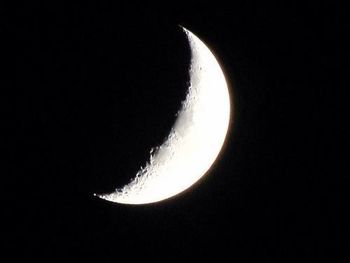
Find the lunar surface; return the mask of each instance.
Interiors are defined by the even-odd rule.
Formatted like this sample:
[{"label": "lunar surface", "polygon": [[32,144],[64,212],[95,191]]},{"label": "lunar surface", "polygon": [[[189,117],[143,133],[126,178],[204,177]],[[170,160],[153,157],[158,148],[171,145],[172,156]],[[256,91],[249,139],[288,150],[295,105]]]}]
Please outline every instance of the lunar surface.
[{"label": "lunar surface", "polygon": [[217,158],[224,143],[229,125],[230,115],[230,98],[227,84],[222,70],[217,60],[210,50],[200,39],[187,29],[183,28],[189,42],[191,51],[190,74],[190,83],[186,97],[177,115],[175,123],[172,128],[169,135],[161,146],[155,147],[150,154],[150,159],[143,168],[138,171],[135,178],[128,184],[112,193],[96,195],[103,199],[114,202],[128,204],[144,204],[157,202],[174,196],[186,190],[200,179],[209,169]]}]

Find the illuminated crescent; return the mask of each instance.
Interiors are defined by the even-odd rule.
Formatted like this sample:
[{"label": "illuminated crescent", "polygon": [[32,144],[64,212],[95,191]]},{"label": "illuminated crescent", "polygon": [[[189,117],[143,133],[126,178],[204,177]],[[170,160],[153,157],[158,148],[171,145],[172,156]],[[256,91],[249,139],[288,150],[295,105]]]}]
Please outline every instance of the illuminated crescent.
[{"label": "illuminated crescent", "polygon": [[99,197],[109,201],[128,204],[143,204],[157,202],[174,196],[187,189],[199,180],[209,169],[216,159],[224,143],[229,126],[230,114],[230,98],[227,84],[222,70],[217,60],[210,50],[200,39],[187,29],[183,28],[189,41],[191,52],[190,77],[190,84],[186,98],[183,102],[175,123],[164,143],[160,146],[151,151],[150,159],[146,166],[136,173],[136,177],[128,184],[112,193],[97,195]]}]

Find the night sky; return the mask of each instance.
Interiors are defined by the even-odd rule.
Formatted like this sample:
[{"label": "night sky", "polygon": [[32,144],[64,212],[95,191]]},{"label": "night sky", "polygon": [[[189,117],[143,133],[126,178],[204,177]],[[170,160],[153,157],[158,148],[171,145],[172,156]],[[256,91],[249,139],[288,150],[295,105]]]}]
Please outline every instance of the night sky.
[{"label": "night sky", "polygon": [[[318,12],[316,6],[298,5],[286,0],[283,4],[261,2],[236,1],[226,5],[200,5],[196,10],[181,4],[165,3],[161,6],[124,5],[119,2],[75,5],[47,1],[35,4],[29,0],[26,5],[1,8],[1,33],[5,47],[2,56],[5,67],[1,81],[4,92],[2,106],[5,112],[3,127],[7,135],[4,147],[7,158],[5,168],[6,196],[3,200],[10,209],[3,214],[8,223],[4,232],[11,256],[22,256],[28,260],[40,259],[78,262],[89,259],[98,262],[119,262],[125,258],[161,259],[164,263],[174,259],[188,260],[202,258],[217,262],[319,262],[328,254],[321,247],[330,237],[330,229],[319,221],[320,212],[332,225],[327,205],[317,193],[317,149],[315,129],[317,114],[316,101],[308,98],[314,93],[316,73],[309,69],[319,50],[310,43],[317,37],[310,23]],[[190,52],[186,37],[178,25],[186,27],[204,41],[213,51],[223,67],[230,87],[233,115],[226,145],[212,168],[195,186],[174,198],[155,204],[134,206],[111,203],[96,198],[92,194],[109,192],[129,182],[148,159],[150,149],[161,144],[169,132],[188,88]],[[337,254],[332,256],[333,262],[344,258],[346,243],[336,244]]]}]

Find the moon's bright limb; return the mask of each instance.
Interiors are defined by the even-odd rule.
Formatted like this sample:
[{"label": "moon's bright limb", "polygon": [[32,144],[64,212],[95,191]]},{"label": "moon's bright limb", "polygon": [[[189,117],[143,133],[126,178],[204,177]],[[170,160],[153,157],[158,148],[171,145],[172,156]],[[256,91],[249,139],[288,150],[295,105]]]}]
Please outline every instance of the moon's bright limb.
[{"label": "moon's bright limb", "polygon": [[162,145],[151,152],[150,161],[136,174],[136,178],[128,184],[112,193],[99,195],[99,197],[112,202],[131,204],[143,204],[157,202],[171,197],[187,189],[201,178],[209,169],[217,157],[223,145],[229,125],[230,113],[230,100],[228,88],[223,72],[215,57],[206,45],[190,31],[184,29],[189,41],[191,50],[190,85],[186,98],[183,102],[175,123],[168,137]]}]

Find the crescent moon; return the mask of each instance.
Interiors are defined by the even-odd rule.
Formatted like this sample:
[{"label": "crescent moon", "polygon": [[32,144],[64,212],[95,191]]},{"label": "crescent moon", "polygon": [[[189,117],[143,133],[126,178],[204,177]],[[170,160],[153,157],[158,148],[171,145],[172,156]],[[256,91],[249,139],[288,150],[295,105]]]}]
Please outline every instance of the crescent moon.
[{"label": "crescent moon", "polygon": [[151,150],[150,159],[146,166],[137,172],[136,177],[128,184],[112,193],[96,195],[101,198],[112,202],[128,204],[144,204],[157,202],[174,196],[186,190],[200,179],[209,169],[217,158],[225,140],[229,125],[230,115],[230,98],[227,83],[223,72],[218,62],[212,52],[200,39],[187,29],[183,28],[188,39],[191,51],[190,76],[190,83],[187,94],[168,137],[167,137],[162,145]]}]

